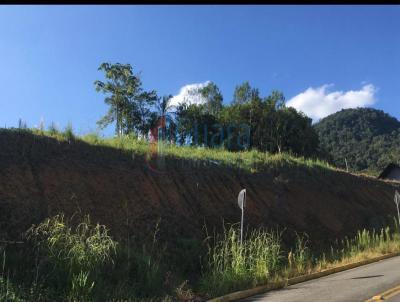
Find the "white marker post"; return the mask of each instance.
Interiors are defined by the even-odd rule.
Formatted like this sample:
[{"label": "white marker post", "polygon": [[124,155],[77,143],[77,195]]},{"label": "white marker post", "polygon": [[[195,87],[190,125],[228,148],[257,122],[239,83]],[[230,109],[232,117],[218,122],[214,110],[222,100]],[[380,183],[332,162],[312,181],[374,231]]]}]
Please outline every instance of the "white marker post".
[{"label": "white marker post", "polygon": [[400,214],[399,207],[400,199],[400,195],[398,191],[396,189],[395,194],[394,200],[397,208],[398,220],[398,226],[400,230]]},{"label": "white marker post", "polygon": [[241,210],[242,211],[241,216],[241,228],[240,243],[242,246],[243,238],[243,228],[244,214],[244,210],[246,198],[246,189],[244,189],[240,191],[238,197],[238,203],[239,207]]}]

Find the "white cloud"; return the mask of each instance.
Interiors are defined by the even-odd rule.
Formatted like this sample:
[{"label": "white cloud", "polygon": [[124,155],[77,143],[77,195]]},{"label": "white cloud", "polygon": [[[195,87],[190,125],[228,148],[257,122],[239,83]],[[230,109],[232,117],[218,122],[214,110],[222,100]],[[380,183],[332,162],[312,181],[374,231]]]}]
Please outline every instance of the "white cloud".
[{"label": "white cloud", "polygon": [[191,104],[202,104],[206,102],[205,98],[202,97],[199,93],[199,89],[200,89],[206,86],[211,82],[207,81],[203,83],[199,83],[189,84],[182,87],[177,95],[173,96],[173,97],[170,102],[170,106],[176,107],[180,104],[184,103]]},{"label": "white cloud", "polygon": [[287,106],[292,107],[303,112],[315,121],[318,120],[343,109],[362,107],[373,105],[377,101],[374,94],[378,91],[375,86],[371,84],[364,85],[360,90],[338,91],[329,92],[328,88],[333,86],[333,84],[328,84],[315,88],[311,87],[290,99],[287,103]]}]

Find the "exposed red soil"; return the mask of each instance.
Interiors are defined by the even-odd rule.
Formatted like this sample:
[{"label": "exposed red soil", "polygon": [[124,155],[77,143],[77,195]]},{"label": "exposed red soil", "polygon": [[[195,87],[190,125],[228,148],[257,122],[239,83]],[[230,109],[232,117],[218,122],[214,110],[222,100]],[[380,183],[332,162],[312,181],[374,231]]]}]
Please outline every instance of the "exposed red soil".
[{"label": "exposed red soil", "polygon": [[161,218],[161,236],[166,240],[178,238],[204,238],[203,226],[207,223],[208,229],[221,226],[223,220],[230,223],[240,221],[240,214],[236,200],[238,192],[243,188],[247,188],[247,204],[244,221],[249,227],[262,226],[306,232],[316,242],[350,235],[363,227],[381,227],[395,212],[393,196],[396,184],[325,169],[309,169],[305,167],[297,167],[277,169],[267,169],[263,172],[248,173],[243,170],[209,164],[195,167],[191,162],[168,158],[164,173],[156,173],[150,169],[141,155],[134,156],[112,148],[90,146],[82,142],[67,143],[26,133],[21,133],[2,130],[0,134],[0,239],[17,239],[23,231],[44,218],[62,212],[71,215],[75,212],[89,213],[92,219],[108,226],[116,237],[125,238],[128,232],[140,238],[153,233],[156,222]]}]

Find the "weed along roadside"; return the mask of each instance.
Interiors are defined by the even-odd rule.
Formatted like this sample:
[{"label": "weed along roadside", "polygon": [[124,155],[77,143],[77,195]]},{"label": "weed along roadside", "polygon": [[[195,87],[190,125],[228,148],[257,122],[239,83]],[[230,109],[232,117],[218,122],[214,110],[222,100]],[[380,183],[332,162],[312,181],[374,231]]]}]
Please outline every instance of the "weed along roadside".
[{"label": "weed along roadside", "polygon": [[254,288],[231,293],[226,295],[208,300],[208,302],[225,302],[234,301],[247,298],[273,290],[281,289],[287,286],[294,285],[299,283],[308,281],[316,279],[336,273],[351,269],[383,260],[398,256],[400,256],[400,252],[393,253],[387,254],[358,262],[348,264],[328,269],[322,271],[296,277],[283,281],[278,281],[270,283],[266,285],[259,286]]},{"label": "weed along roadside", "polygon": [[281,247],[279,234],[273,234],[259,231],[251,233],[241,246],[234,229],[229,229],[223,239],[219,241],[209,253],[210,260],[209,275],[206,283],[209,287],[203,291],[210,293],[211,298],[221,296],[219,301],[254,294],[271,289],[281,288],[285,285],[297,283],[355,267],[397,255],[400,251],[400,239],[396,222],[394,222],[394,227],[391,231],[388,227],[378,232],[365,230],[361,231],[353,238],[347,238],[339,242],[326,253],[319,253],[320,256],[314,256],[307,246],[304,237],[298,236],[295,248],[287,253],[283,251]]}]

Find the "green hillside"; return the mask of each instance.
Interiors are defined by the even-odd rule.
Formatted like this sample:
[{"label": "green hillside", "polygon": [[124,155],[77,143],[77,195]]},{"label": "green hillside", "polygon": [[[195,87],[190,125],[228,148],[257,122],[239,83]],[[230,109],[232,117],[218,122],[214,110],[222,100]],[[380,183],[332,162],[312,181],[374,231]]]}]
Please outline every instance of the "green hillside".
[{"label": "green hillside", "polygon": [[314,126],[319,136],[321,147],[329,153],[335,166],[346,168],[345,159],[347,160],[350,171],[357,171],[368,172],[377,175],[387,164],[400,160],[399,146],[400,138],[400,122],[395,118],[380,110],[369,108],[360,108],[356,109],[348,109],[342,110],[323,119]]}]

